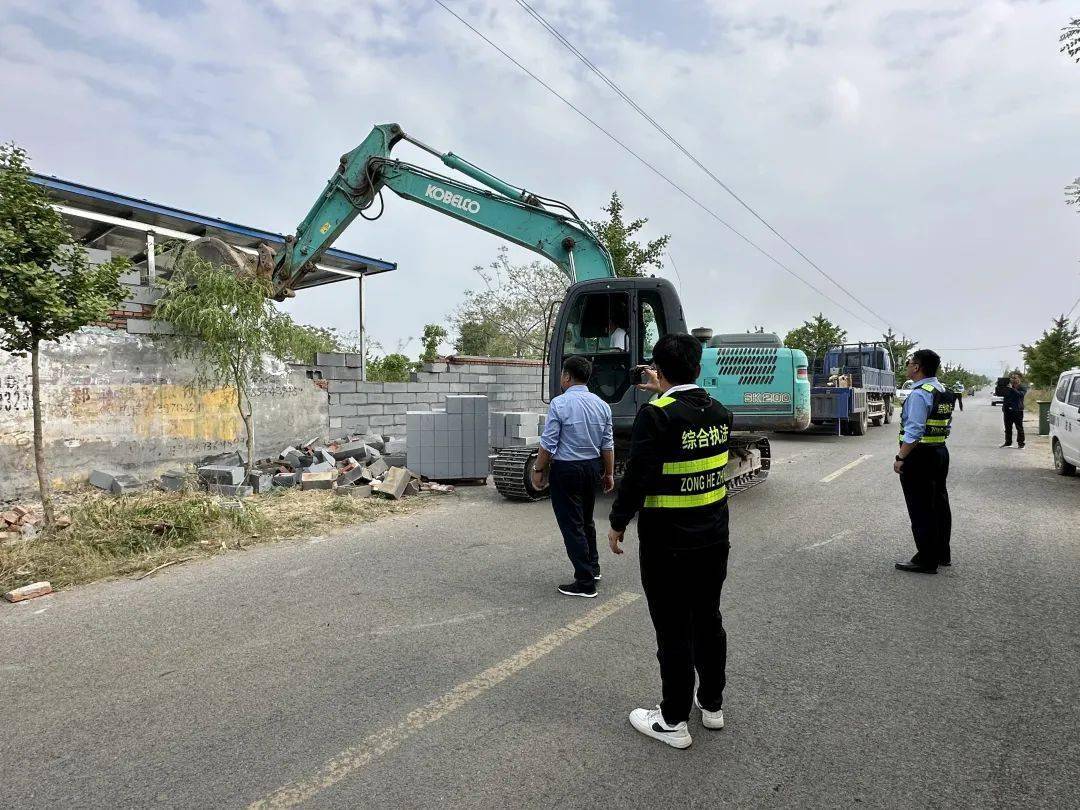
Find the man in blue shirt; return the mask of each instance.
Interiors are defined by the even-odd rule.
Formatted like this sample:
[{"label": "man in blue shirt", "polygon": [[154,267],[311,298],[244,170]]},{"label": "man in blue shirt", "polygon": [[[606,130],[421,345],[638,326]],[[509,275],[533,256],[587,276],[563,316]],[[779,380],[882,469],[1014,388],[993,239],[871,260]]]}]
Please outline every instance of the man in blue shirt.
[{"label": "man in blue shirt", "polygon": [[956,396],[936,378],[941,358],[932,350],[924,349],[915,352],[907,362],[907,375],[915,384],[903,407],[899,449],[894,461],[894,471],[899,475],[910,519],[917,552],[909,562],[897,562],[895,567],[900,570],[925,574],[936,574],[939,565],[951,566],[951,512],[947,489],[949,454],[946,444],[950,431]]},{"label": "man in blue shirt", "polygon": [[533,472],[533,484],[541,489],[546,478],[549,483],[552,505],[574,573],[574,582],[558,587],[561,594],[591,598],[597,595],[596,582],[600,577],[595,526],[593,518],[596,484],[600,481],[606,494],[614,488],[614,456],[612,415],[609,405],[587,389],[593,366],[585,357],[573,356],[564,361],[560,382],[564,393],[552,399]]}]

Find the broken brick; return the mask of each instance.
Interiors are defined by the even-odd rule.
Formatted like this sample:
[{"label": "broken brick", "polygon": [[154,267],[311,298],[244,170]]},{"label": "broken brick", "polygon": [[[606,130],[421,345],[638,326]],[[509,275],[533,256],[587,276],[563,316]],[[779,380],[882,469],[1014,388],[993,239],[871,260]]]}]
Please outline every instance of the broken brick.
[{"label": "broken brick", "polygon": [[2,595],[5,599],[11,603],[19,602],[53,593],[52,585],[47,581],[42,581],[14,589]]},{"label": "broken brick", "polygon": [[404,494],[406,487],[410,482],[411,476],[407,469],[399,467],[392,467],[386,473],[383,480],[373,487],[373,489],[383,495],[392,499],[400,499]]}]

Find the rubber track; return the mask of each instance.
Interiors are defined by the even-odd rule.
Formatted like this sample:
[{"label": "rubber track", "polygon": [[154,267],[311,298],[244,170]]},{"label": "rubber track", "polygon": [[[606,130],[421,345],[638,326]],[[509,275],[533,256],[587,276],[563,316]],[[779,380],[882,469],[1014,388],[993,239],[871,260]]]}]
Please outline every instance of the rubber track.
[{"label": "rubber track", "polygon": [[535,458],[538,452],[536,447],[501,449],[492,463],[492,476],[497,491],[509,500],[534,501],[548,497],[547,490],[536,495],[526,485],[526,473],[530,459]]},{"label": "rubber track", "polygon": [[[540,493],[533,493],[526,485],[526,472],[529,461],[537,455],[537,448],[511,448],[500,451],[492,464],[493,481],[498,492],[509,500],[536,501],[549,497],[547,489]],[[771,448],[768,438],[758,435],[739,435],[730,437],[729,448],[733,453],[736,448],[759,448],[761,455],[761,468],[753,473],[743,475],[727,481],[728,496],[732,496],[760,484],[768,477],[771,466]]]}]

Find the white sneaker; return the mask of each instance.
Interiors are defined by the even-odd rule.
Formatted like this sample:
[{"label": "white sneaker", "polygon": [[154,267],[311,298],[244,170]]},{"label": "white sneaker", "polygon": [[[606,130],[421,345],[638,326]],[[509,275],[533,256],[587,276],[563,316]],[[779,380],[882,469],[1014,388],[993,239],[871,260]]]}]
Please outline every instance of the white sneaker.
[{"label": "white sneaker", "polygon": [[694,705],[701,710],[702,719],[702,723],[705,728],[712,729],[720,729],[724,728],[724,717],[722,709],[715,711],[709,711],[702,708],[695,693],[694,701]]},{"label": "white sneaker", "polygon": [[659,706],[651,710],[640,708],[633,710],[629,716],[630,722],[634,728],[643,734],[658,740],[678,749],[688,748],[692,742],[692,738],[688,731],[686,722],[682,722],[674,726],[670,726],[665,722]]}]

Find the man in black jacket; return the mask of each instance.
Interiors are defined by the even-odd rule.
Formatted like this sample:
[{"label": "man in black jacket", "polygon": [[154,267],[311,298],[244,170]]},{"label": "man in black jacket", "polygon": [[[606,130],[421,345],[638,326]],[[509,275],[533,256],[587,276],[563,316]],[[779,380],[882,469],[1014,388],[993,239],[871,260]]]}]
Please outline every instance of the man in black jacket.
[{"label": "man in black jacket", "polygon": [[1005,432],[1005,441],[1001,447],[1012,446],[1013,428],[1015,424],[1017,435],[1017,448],[1025,448],[1025,435],[1023,425],[1025,388],[1021,383],[1020,375],[1013,373],[1010,378],[1010,386],[1004,390],[1002,409]]},{"label": "man in black jacket", "polygon": [[[627,524],[638,512],[641,578],[656,633],[664,702],[655,709],[634,709],[629,718],[635,730],[677,748],[686,748],[693,742],[686,725],[693,703],[700,707],[705,728],[723,728],[722,695],[725,684],[726,636],[718,606],[729,554],[727,496],[724,476],[732,414],[694,383],[700,371],[701,342],[687,334],[667,334],[655,344],[652,367],[644,370],[644,388],[660,395],[639,411],[635,420],[630,457],[610,515],[609,547],[618,555]],[[699,687],[694,695],[695,669]]]}]

